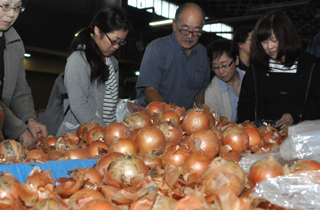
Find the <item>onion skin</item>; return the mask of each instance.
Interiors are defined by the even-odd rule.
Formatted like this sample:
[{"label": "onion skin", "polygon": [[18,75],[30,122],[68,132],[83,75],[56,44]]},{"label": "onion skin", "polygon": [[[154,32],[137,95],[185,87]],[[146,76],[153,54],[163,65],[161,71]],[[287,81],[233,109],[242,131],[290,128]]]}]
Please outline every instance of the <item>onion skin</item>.
[{"label": "onion skin", "polygon": [[222,145],[229,145],[232,149],[232,151],[239,153],[243,152],[248,149],[249,143],[249,138],[248,134],[245,130],[245,129],[238,126],[230,126],[232,127],[227,127],[223,132],[222,136],[220,140],[221,140]]},{"label": "onion skin", "polygon": [[125,155],[137,155],[138,153],[138,148],[135,142],[129,139],[125,138],[121,139],[119,139],[114,141],[110,146],[109,150],[107,151],[110,153],[116,152],[121,153]]},{"label": "onion skin", "polygon": [[121,123],[116,122],[112,122],[114,123],[110,123],[105,129],[104,138],[104,140],[108,146],[110,146],[114,140],[114,139],[127,138],[127,132],[129,132],[129,128],[125,125]]},{"label": "onion skin", "polygon": [[249,138],[249,147],[256,146],[260,144],[262,140],[261,141],[261,136],[258,130],[258,129],[250,127],[244,127],[244,128],[248,134]]},{"label": "onion skin", "polygon": [[278,144],[281,143],[282,139],[282,138],[281,134],[277,131],[277,129],[273,127],[269,124],[267,125],[269,126],[259,128],[260,136],[261,134],[261,139],[266,143]]},{"label": "onion skin", "polygon": [[148,169],[144,162],[140,159],[135,156],[127,155],[118,158],[109,165],[107,173],[105,173],[104,178],[104,182],[108,185],[110,185],[119,189],[131,186],[131,181],[130,183],[131,178],[132,178],[139,174],[143,174],[143,176],[147,176],[148,172]]},{"label": "onion skin", "polygon": [[174,145],[165,150],[165,151],[162,155],[161,159],[163,167],[164,168],[165,168],[170,164],[171,164],[177,167],[181,165],[184,161],[190,154],[188,148],[182,145]]},{"label": "onion skin", "polygon": [[40,160],[44,161],[48,161],[48,158],[46,154],[40,150],[32,150],[28,152],[27,151],[26,158],[29,159]]},{"label": "onion skin", "polygon": [[141,157],[144,162],[146,166],[148,166],[149,169],[155,165],[159,167],[159,168],[163,168],[163,166],[160,158],[156,155],[150,154],[152,153],[148,153],[146,154],[142,157]]},{"label": "onion skin", "polygon": [[214,132],[208,129],[204,129],[194,132],[190,137],[188,143],[188,149],[189,147],[191,153],[199,153],[207,155],[210,159],[212,159],[216,156],[217,156],[220,150],[220,142],[218,138]]},{"label": "onion skin", "polygon": [[99,148],[102,148],[106,150],[106,152],[109,148],[106,144],[105,142],[95,141],[89,145],[87,149],[87,152],[90,158],[95,157],[99,155]]},{"label": "onion skin", "polygon": [[57,160],[58,158],[63,156],[63,153],[61,151],[55,150],[50,151],[47,155],[48,157],[48,160]]},{"label": "onion skin", "polygon": [[238,197],[244,189],[246,182],[246,175],[239,165],[231,161],[226,161],[220,157],[216,157],[211,163],[207,171],[203,175],[201,181],[205,191],[206,195],[211,196],[218,197],[221,188],[226,184],[230,190],[232,190]]},{"label": "onion skin", "polygon": [[69,199],[67,203],[69,207],[70,207],[73,209],[80,209],[83,205],[92,200],[100,199],[104,199],[104,196],[99,192],[94,190],[88,189],[80,189],[80,190],[74,193]]},{"label": "onion skin", "polygon": [[211,161],[209,157],[206,155],[202,154],[198,154],[194,153],[196,154],[190,154],[184,161],[181,165],[181,172],[183,176],[187,177],[186,180],[193,182],[199,181],[202,176],[208,168]]},{"label": "onion skin", "polygon": [[273,156],[271,154],[265,159],[259,160],[255,163],[252,166],[249,172],[249,174],[248,178],[252,184],[252,185],[256,185],[256,183],[269,178],[275,178],[275,177],[283,175],[282,169],[283,167],[279,162],[275,160]]},{"label": "onion skin", "polygon": [[146,114],[139,112],[135,112],[126,117],[123,121],[131,130],[134,130],[139,128],[143,128],[147,127],[152,126],[151,118]]},{"label": "onion skin", "polygon": [[76,168],[78,169],[74,169],[68,172],[71,175],[74,170],[76,174],[79,178],[84,172],[84,181],[88,180],[94,183],[100,184],[102,182],[103,178],[98,171],[92,168]]},{"label": "onion skin", "polygon": [[138,133],[136,137],[136,141],[135,141],[138,147],[140,153],[153,153],[154,155],[158,155],[162,154],[165,148],[166,144],[165,136],[161,130],[155,127],[147,127],[142,129],[138,132]]},{"label": "onion skin", "polygon": [[291,174],[295,174],[302,173],[310,171],[320,170],[320,164],[318,161],[305,159],[303,159],[299,160],[291,161],[285,164],[284,169],[284,174],[286,175]]},{"label": "onion skin", "polygon": [[95,122],[89,122],[85,123],[82,123],[78,128],[76,132],[76,134],[80,140],[85,140],[85,136],[86,136],[88,131],[97,126],[100,126],[99,123]]},{"label": "onion skin", "polygon": [[104,171],[107,171],[108,168],[111,163],[118,158],[124,155],[120,153],[109,153],[103,156],[98,160],[94,166],[95,169],[99,172],[101,176],[104,176]]},{"label": "onion skin", "polygon": [[183,133],[182,125],[181,124],[177,124],[175,121],[171,120],[170,121],[166,121],[159,124],[158,127],[163,133],[165,136],[166,142],[171,142],[176,145],[180,143],[182,141]]},{"label": "onion skin", "polygon": [[195,109],[191,109],[186,113],[185,117],[182,122],[183,130],[188,134],[186,135],[190,135],[195,132],[202,129],[209,129],[210,125],[208,117],[206,115],[202,109],[197,108]]},{"label": "onion skin", "polygon": [[85,140],[89,145],[94,142],[99,141],[101,142],[104,141],[105,129],[105,127],[101,126],[97,126],[93,128],[88,131],[85,137]]},{"label": "onion skin", "polygon": [[115,205],[110,202],[106,200],[102,200],[103,199],[99,200],[94,200],[90,201],[85,204],[84,204],[80,210],[100,210],[104,209],[109,210],[119,210],[119,208],[115,206]]}]

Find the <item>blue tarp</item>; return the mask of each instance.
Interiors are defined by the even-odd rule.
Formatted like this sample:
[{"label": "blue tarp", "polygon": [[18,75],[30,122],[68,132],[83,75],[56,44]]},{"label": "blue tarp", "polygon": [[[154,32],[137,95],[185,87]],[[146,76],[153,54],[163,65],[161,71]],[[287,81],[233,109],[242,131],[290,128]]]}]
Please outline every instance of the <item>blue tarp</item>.
[{"label": "blue tarp", "polygon": [[83,159],[79,160],[75,160],[55,161],[48,161],[44,164],[31,162],[34,166],[30,164],[25,163],[9,164],[4,164],[0,165],[0,171],[7,172],[7,171],[14,175],[14,177],[18,179],[21,183],[25,183],[26,179],[35,166],[37,166],[42,170],[51,170],[53,179],[56,179],[60,177],[68,177],[70,176],[66,173],[70,170],[76,168],[92,168],[96,162],[98,160],[96,159]]}]

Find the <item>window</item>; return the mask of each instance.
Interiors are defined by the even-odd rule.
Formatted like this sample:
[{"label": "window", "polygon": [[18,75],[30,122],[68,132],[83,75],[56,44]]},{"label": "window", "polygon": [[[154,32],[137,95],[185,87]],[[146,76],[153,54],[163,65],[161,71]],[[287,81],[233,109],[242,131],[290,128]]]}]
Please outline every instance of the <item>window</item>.
[{"label": "window", "polygon": [[217,23],[213,24],[206,24],[203,28],[204,31],[209,32],[214,32],[218,36],[224,37],[224,38],[232,40],[233,38],[233,28],[225,24],[221,23]]}]

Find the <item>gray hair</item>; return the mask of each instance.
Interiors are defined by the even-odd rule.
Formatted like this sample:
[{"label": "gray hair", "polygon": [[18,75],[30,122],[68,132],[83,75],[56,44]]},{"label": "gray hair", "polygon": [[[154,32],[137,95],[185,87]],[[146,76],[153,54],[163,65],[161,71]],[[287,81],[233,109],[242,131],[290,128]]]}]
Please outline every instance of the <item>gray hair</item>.
[{"label": "gray hair", "polygon": [[202,16],[202,25],[206,24],[205,23],[205,13],[202,8],[198,5],[194,3],[186,3],[181,5],[180,5],[176,12],[175,17],[175,21],[177,24],[180,20],[180,16],[184,9],[185,9],[191,6],[194,6],[201,12]]}]

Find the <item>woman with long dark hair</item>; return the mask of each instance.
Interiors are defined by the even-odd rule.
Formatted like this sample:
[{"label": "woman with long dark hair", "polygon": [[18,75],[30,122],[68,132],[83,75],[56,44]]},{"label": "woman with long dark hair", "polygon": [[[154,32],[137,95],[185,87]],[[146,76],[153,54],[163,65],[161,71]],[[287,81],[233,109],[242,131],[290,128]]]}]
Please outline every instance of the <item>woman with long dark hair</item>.
[{"label": "woman with long dark hair", "polygon": [[[118,101],[119,77],[119,72],[118,63],[113,54],[118,48],[126,43],[125,39],[128,33],[130,26],[128,15],[119,7],[111,6],[103,9],[98,12],[89,26],[78,33],[71,46],[71,54],[68,58],[65,70],[65,75],[64,82],[69,97],[70,109],[66,115],[64,120],[59,129],[57,134],[75,132],[79,125],[83,122],[98,122],[100,125],[105,126],[116,120],[116,109]],[[132,112],[144,109],[136,104],[128,102],[127,107]]]},{"label": "woman with long dark hair", "polygon": [[243,79],[238,106],[238,122],[243,122],[247,120],[259,122],[263,119],[276,121],[275,127],[279,127],[285,124],[290,125],[298,123],[303,120],[311,120],[320,118],[320,75],[319,77],[320,69],[318,58],[304,51],[296,30],[291,21],[286,14],[280,11],[272,11],[262,16],[258,21],[254,29],[251,41],[251,58],[252,70],[248,71]]}]

